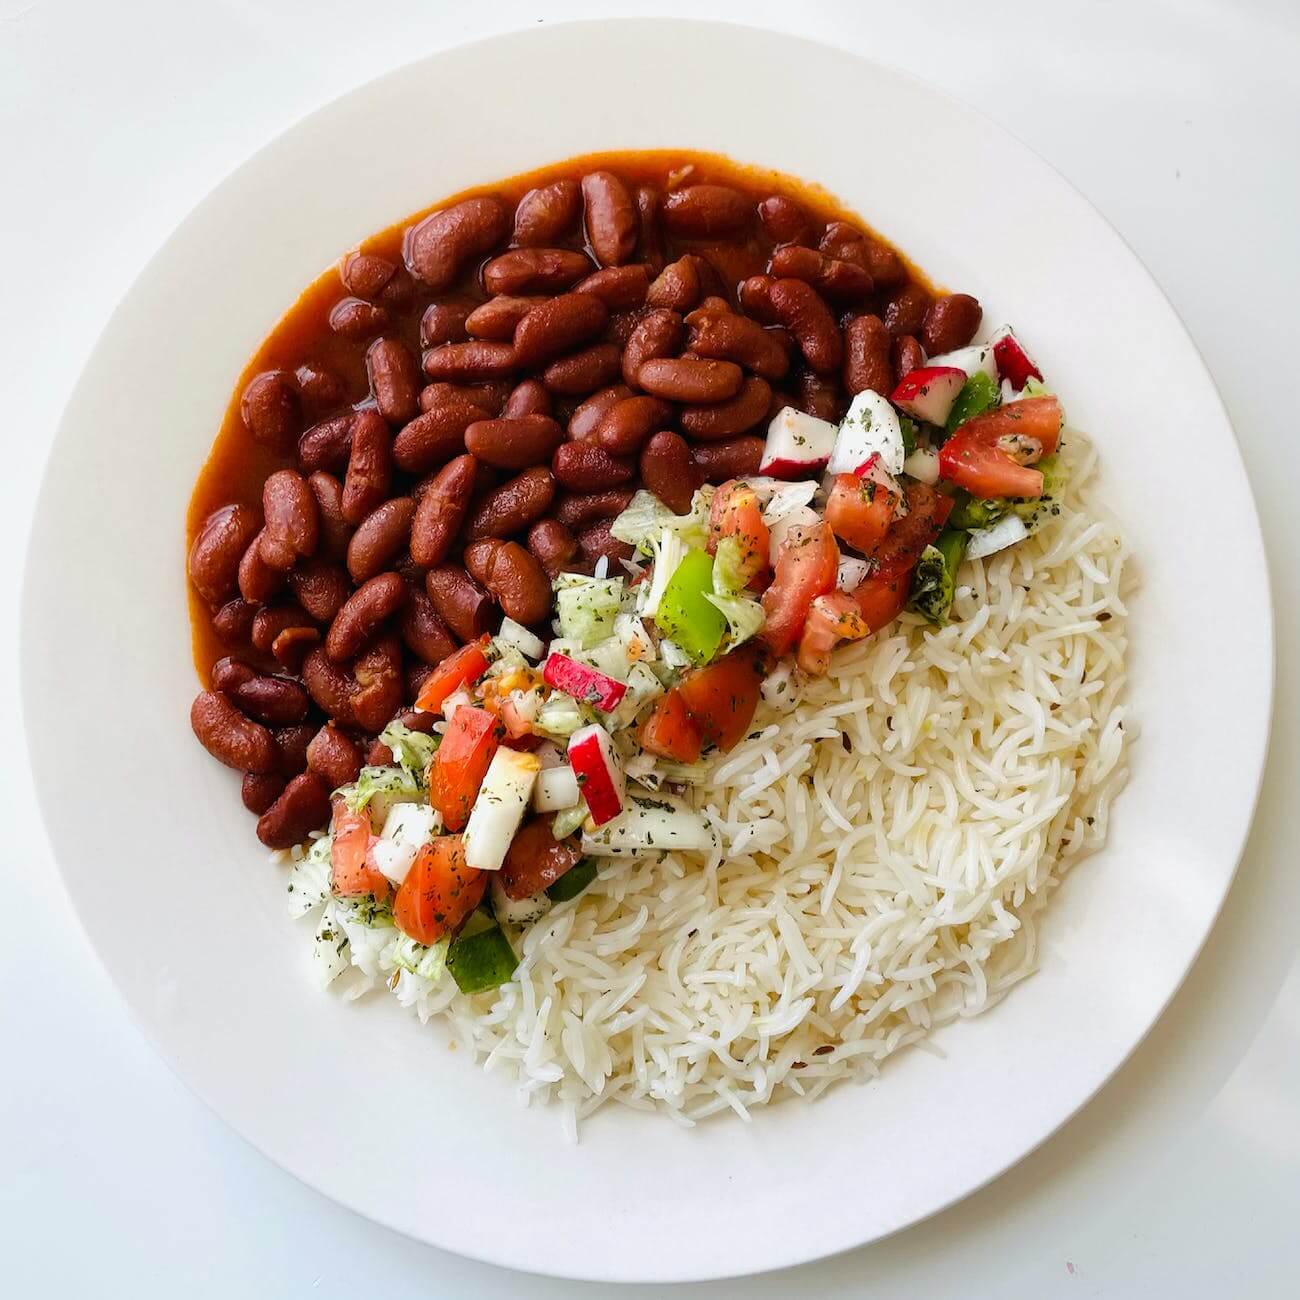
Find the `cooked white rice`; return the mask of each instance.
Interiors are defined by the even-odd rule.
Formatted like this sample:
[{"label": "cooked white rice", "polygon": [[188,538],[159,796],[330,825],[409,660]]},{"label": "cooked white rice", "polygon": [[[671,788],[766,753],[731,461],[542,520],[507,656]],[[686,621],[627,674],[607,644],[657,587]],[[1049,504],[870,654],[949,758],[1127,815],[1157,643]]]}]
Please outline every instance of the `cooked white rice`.
[{"label": "cooked white rice", "polygon": [[[488,1069],[509,1073],[525,1100],[561,1101],[568,1127],[608,1101],[664,1112],[685,1125],[727,1108],[748,1119],[748,1109],[784,1096],[815,1097],[837,1080],[874,1074],[884,1059],[945,1023],[986,1010],[1035,968],[1038,915],[1066,868],[1105,840],[1110,802],[1125,781],[1125,543],[1089,488],[1096,459],[1088,440],[1073,433],[1063,453],[1071,472],[1059,514],[1020,546],[962,567],[951,625],[938,631],[909,614],[885,633],[836,653],[829,675],[798,688],[785,673],[769,680],[750,737],[721,761],[697,799],[721,834],[723,848],[711,857],[668,855],[659,860],[604,860],[598,880],[573,902],[559,906],[522,937],[516,981],[490,993],[467,998],[446,977],[436,984],[392,965],[393,929],[366,930],[327,905],[317,946],[327,976],[354,964],[353,996],[384,983],[425,1021],[439,1016]],[[299,863],[296,911],[319,917],[326,878]]]}]

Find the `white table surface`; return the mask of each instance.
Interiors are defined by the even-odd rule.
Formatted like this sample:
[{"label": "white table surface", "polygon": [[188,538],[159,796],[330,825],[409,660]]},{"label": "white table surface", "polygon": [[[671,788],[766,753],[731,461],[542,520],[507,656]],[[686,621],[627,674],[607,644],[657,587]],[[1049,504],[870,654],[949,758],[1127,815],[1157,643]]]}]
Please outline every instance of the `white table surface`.
[{"label": "white table surface", "polygon": [[[1300,1195],[1300,982],[1295,961],[1300,900],[1300,799],[1296,799],[1300,577],[1295,520],[1300,488],[1296,377],[1300,348],[1299,12],[1292,0],[1154,0],[983,4],[954,0],[878,4],[689,0],[627,9],[739,18],[839,43],[926,76],[991,115],[1055,164],[1118,226],[1172,298],[1214,371],[1244,448],[1269,542],[1278,615],[1279,689],[1270,766],[1252,839],[1219,925],[1173,1006],[1113,1082],[1078,1118],[1016,1169],[956,1208],[891,1240],[798,1271],[675,1292],[712,1297],[816,1295],[975,1297],[1295,1295]],[[432,0],[238,0],[47,3],[0,0],[0,354],[5,385],[0,441],[0,897],[4,898],[0,972],[0,1288],[10,1295],[551,1297],[600,1294],[601,1288],[530,1278],[462,1260],[391,1234],[327,1202],[251,1150],[187,1092],[139,1036],[73,920],[35,812],[17,702],[17,604],[33,498],[64,398],[117,299],[170,230],[211,186],[269,137],[333,96],[423,52],[510,27],[618,12],[618,4],[437,3]],[[1152,491],[1179,491],[1189,502],[1188,528],[1215,528],[1212,466],[1153,466]],[[112,653],[112,628],[86,628],[86,654]],[[1231,617],[1231,592],[1206,592],[1206,618]]]}]

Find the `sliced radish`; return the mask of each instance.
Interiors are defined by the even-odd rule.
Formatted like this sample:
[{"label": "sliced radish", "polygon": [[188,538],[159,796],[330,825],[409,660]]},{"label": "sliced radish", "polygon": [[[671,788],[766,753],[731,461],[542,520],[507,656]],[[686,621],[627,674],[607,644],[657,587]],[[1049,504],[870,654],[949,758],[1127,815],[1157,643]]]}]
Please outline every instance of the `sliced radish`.
[{"label": "sliced radish", "polygon": [[437,812],[430,806],[407,801],[393,804],[385,820],[380,836],[371,842],[367,859],[391,881],[401,885],[420,847],[432,837],[438,825],[439,819]]},{"label": "sliced radish", "polygon": [[1009,326],[1003,326],[994,336],[992,347],[998,377],[1011,383],[1014,389],[1021,390],[1030,377],[1042,382],[1043,375]]},{"label": "sliced radish", "polygon": [[967,378],[966,372],[958,367],[931,365],[911,370],[897,385],[890,397],[893,404],[914,418],[930,424],[943,425]]},{"label": "sliced radish", "polygon": [[503,620],[497,635],[499,640],[513,647],[525,656],[534,660],[539,660],[545,652],[544,642],[527,628],[507,616]]},{"label": "sliced radish", "polygon": [[898,416],[888,399],[869,388],[856,395],[839,428],[827,469],[830,474],[853,473],[873,455],[879,455],[887,470],[895,474],[901,471],[905,453],[903,438]]},{"label": "sliced radish", "polygon": [[928,367],[952,367],[962,370],[968,378],[979,372],[983,372],[992,380],[998,379],[992,344],[978,344],[955,350],[951,352],[930,358]]},{"label": "sliced radish", "polygon": [[769,424],[760,473],[775,478],[787,480],[815,477],[826,464],[835,445],[837,430],[835,425],[787,406],[779,411]]},{"label": "sliced radish", "polygon": [[552,907],[552,901],[544,891],[520,900],[513,900],[506,893],[498,875],[491,879],[491,904],[493,913],[499,922],[515,926],[522,926],[531,924],[541,918]]},{"label": "sliced radish", "polygon": [[552,812],[576,806],[581,798],[577,778],[572,768],[566,765],[546,768],[539,772],[533,794],[533,809],[539,812]]},{"label": "sliced radish", "polygon": [[543,679],[546,684],[598,709],[608,712],[616,709],[628,690],[625,684],[588,665],[564,655],[552,652],[543,666]]},{"label": "sliced radish", "polygon": [[871,568],[869,562],[856,556],[842,555],[838,568],[836,586],[839,591],[851,592],[868,578]]},{"label": "sliced radish", "polygon": [[982,558],[1012,546],[1028,537],[1030,530],[1018,515],[1008,513],[986,528],[971,531],[965,557],[972,559]]},{"label": "sliced radish", "polygon": [[500,869],[510,845],[523,820],[540,768],[540,762],[534,754],[501,747],[494,754],[472,808],[463,836],[466,865],[479,870],[496,871]]},{"label": "sliced radish", "polygon": [[573,732],[568,745],[569,760],[595,825],[599,826],[613,819],[622,811],[626,801],[625,780],[611,736],[600,724],[591,724]]},{"label": "sliced radish", "polygon": [[937,452],[931,448],[919,447],[904,461],[903,472],[920,482],[930,485],[937,483],[939,476],[939,461]]}]

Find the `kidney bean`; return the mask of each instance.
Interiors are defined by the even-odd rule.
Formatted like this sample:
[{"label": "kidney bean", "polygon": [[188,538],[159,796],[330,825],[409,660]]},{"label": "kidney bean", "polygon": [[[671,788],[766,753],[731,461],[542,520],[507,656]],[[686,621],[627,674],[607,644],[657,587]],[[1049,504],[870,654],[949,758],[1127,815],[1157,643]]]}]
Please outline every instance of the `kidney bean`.
[{"label": "kidney bean", "polygon": [[391,279],[397,268],[394,263],[378,255],[356,252],[345,257],[340,268],[340,277],[348,292],[358,297],[371,299],[376,298]]},{"label": "kidney bean", "polygon": [[313,363],[304,363],[296,368],[295,379],[302,401],[311,412],[317,413],[338,407],[346,401],[347,391],[342,379],[334,372],[326,367]]},{"label": "kidney bean", "polygon": [[444,404],[458,402],[465,403],[479,407],[485,417],[492,417],[498,414],[514,386],[510,381],[495,380],[469,384],[457,384],[441,381],[430,383],[421,390],[420,399],[421,410],[425,412]]},{"label": "kidney bean", "polygon": [[622,560],[631,560],[635,548],[611,535],[612,520],[601,520],[590,525],[581,532],[578,539],[582,552],[589,560],[594,561],[604,557],[612,569]]},{"label": "kidney bean", "polygon": [[212,690],[220,691],[230,695],[240,686],[256,677],[258,673],[248,663],[230,656],[224,656],[212,664],[209,675],[209,685]]},{"label": "kidney bean", "polygon": [[926,358],[924,350],[916,338],[910,335],[904,335],[893,340],[892,355],[893,379],[895,383],[899,381],[912,370],[920,368],[926,364]]},{"label": "kidney bean", "polygon": [[504,418],[511,419],[534,415],[549,416],[553,407],[550,394],[538,379],[525,379],[512,390],[503,407],[501,413]]},{"label": "kidney bean", "polygon": [[701,295],[700,275],[696,265],[701,259],[688,254],[665,266],[648,290],[646,297],[647,305],[656,308],[665,308],[681,313],[687,312],[698,302]]},{"label": "kidney bean", "polygon": [[764,447],[764,439],[753,435],[744,435],[734,439],[692,447],[692,456],[706,483],[720,484],[732,478],[751,476],[757,474],[761,464]]},{"label": "kidney bean", "polygon": [[335,304],[328,316],[329,327],[335,333],[345,338],[359,340],[378,334],[390,324],[390,314],[386,308],[355,297],[345,297]]},{"label": "kidney bean", "polygon": [[612,456],[596,443],[571,441],[558,448],[552,459],[552,470],[556,479],[571,492],[590,493],[615,487],[628,481],[635,475],[631,462]]},{"label": "kidney bean", "polygon": [[[404,709],[397,715],[397,720],[410,730],[426,734],[432,734],[435,725],[439,719],[439,715],[435,712],[420,710],[413,707]],[[429,665],[417,665],[419,682],[428,675]],[[418,698],[418,688],[410,693],[410,699]],[[408,676],[417,676],[408,670]]]},{"label": "kidney bean", "polygon": [[487,492],[472,508],[465,527],[466,540],[472,541],[490,537],[504,538],[525,529],[548,512],[555,496],[555,478],[550,470],[543,467],[534,467],[525,470],[501,485]]},{"label": "kidney bean", "polygon": [[257,607],[241,598],[236,598],[226,602],[212,615],[211,624],[214,632],[220,640],[227,644],[240,644],[248,640]]},{"label": "kidney bean", "polygon": [[619,348],[611,343],[599,343],[552,362],[543,370],[542,382],[550,392],[563,396],[583,396],[609,384],[618,378],[621,358]]},{"label": "kidney bean", "polygon": [[310,771],[301,773],[290,781],[274,804],[258,819],[257,836],[263,844],[272,849],[289,849],[305,840],[309,833],[326,825],[331,816],[330,791],[318,775]]},{"label": "kidney bean", "polygon": [[838,370],[842,360],[842,340],[835,321],[821,296],[810,285],[799,279],[780,279],[773,283],[770,295],[773,308],[779,322],[792,332],[810,367],[824,373]]},{"label": "kidney bean", "polygon": [[820,251],[796,245],[786,245],[774,251],[769,262],[768,272],[775,278],[790,278],[802,280],[813,285],[823,296],[839,302],[859,301],[873,290],[873,282],[867,270],[851,262],[830,257]]},{"label": "kidney bean", "polygon": [[672,416],[672,405],[655,397],[641,395],[630,397],[614,404],[604,416],[596,429],[595,442],[612,456],[627,456],[636,454],[654,431],[666,427]]},{"label": "kidney bean", "polygon": [[424,371],[429,378],[437,380],[460,381],[490,380],[508,377],[518,368],[513,347],[509,343],[484,340],[471,340],[466,342],[443,345],[426,352],[423,359]]},{"label": "kidney bean", "polygon": [[319,535],[319,515],[316,499],[305,479],[295,471],[286,469],[273,472],[263,484],[263,510],[265,523],[258,542],[261,559],[274,570],[286,571],[300,558],[308,557],[316,551]]},{"label": "kidney bean", "polygon": [[511,250],[492,259],[483,268],[482,277],[485,290],[490,294],[552,293],[568,289],[591,272],[593,264],[584,253],[560,248],[530,248]]},{"label": "kidney bean", "polygon": [[[832,258],[849,262],[865,270],[869,270],[866,234],[862,230],[847,221],[835,220],[828,224],[818,245],[819,251]],[[794,242],[811,243],[809,239]]]},{"label": "kidney bean", "polygon": [[860,315],[851,320],[844,330],[844,351],[843,384],[849,394],[854,395],[869,389],[888,397],[893,388],[890,358],[891,338],[881,319],[874,315]]},{"label": "kidney bean", "polygon": [[267,728],[245,717],[223,693],[203,690],[192,703],[190,718],[193,731],[206,750],[220,762],[237,770],[264,773],[275,770],[278,758],[273,738]]},{"label": "kidney bean", "polygon": [[415,282],[404,266],[398,266],[390,280],[379,293],[379,301],[384,305],[403,311],[411,306],[415,295]]},{"label": "kidney bean", "polygon": [[761,200],[757,206],[758,217],[769,237],[778,244],[808,244],[813,237],[813,224],[806,211],[795,201],[783,195],[772,195]]},{"label": "kidney bean", "polygon": [[254,442],[276,450],[282,450],[289,446],[301,427],[298,395],[289,376],[282,371],[268,371],[255,376],[245,388],[241,397],[241,416]]},{"label": "kidney bean", "polygon": [[301,722],[306,715],[309,705],[307,693],[299,684],[286,678],[260,675],[254,675],[235,687],[231,694],[234,701],[246,714],[266,724],[281,726]]},{"label": "kidney bean", "polygon": [[317,728],[314,723],[302,723],[294,725],[274,728],[272,733],[274,738],[279,760],[279,771],[281,775],[290,778],[305,770],[307,765],[306,751],[309,743]]},{"label": "kidney bean", "polygon": [[263,607],[257,611],[251,626],[251,641],[255,649],[264,654],[270,653],[277,638],[287,629],[300,628],[316,631],[311,619],[299,605],[286,603]]},{"label": "kidney bean", "polygon": [[560,499],[555,510],[555,518],[567,528],[575,532],[597,519],[615,517],[625,509],[634,496],[634,488],[606,490],[565,496]]},{"label": "kidney bean", "polygon": [[692,313],[688,345],[691,353],[702,357],[733,362],[768,380],[779,380],[789,370],[789,356],[777,336],[751,319],[728,310],[724,312]]},{"label": "kidney bean", "polygon": [[549,518],[538,521],[529,531],[526,545],[548,576],[553,579],[568,561],[577,553],[578,543],[572,532],[557,520]]},{"label": "kidney bean", "polygon": [[560,295],[535,306],[525,314],[515,327],[513,343],[517,362],[520,366],[531,367],[553,359],[598,334],[604,329],[609,313],[604,303],[594,296],[575,292]]},{"label": "kidney bean", "polygon": [[443,299],[431,304],[426,308],[421,319],[420,336],[421,346],[428,348],[447,343],[464,341],[467,337],[466,324],[467,318],[475,308],[475,303],[465,298]]},{"label": "kidney bean", "polygon": [[345,464],[350,453],[355,412],[347,411],[316,424],[304,432],[299,439],[297,453],[298,466],[303,474],[311,474],[321,470],[339,468]]},{"label": "kidney bean", "polygon": [[475,338],[500,342],[512,340],[517,324],[534,307],[549,300],[543,295],[518,295],[499,294],[474,309],[465,320],[466,333]]},{"label": "kidney bean", "polygon": [[669,400],[691,403],[718,402],[734,396],[740,389],[743,379],[741,368],[729,361],[688,357],[651,359],[643,363],[636,374],[639,387],[650,393]]},{"label": "kidney bean", "polygon": [[660,218],[662,197],[657,189],[652,186],[644,185],[636,189],[635,200],[638,215],[640,256],[651,276],[656,276],[667,261]]},{"label": "kidney bean", "polygon": [[399,339],[384,337],[375,340],[367,350],[366,362],[371,391],[380,412],[388,424],[403,425],[418,413],[419,369],[411,352]]},{"label": "kidney bean", "polygon": [[684,438],[672,431],[662,430],[652,437],[641,452],[639,466],[642,480],[646,488],[678,514],[684,514],[690,510],[693,494],[703,484],[703,477]]},{"label": "kidney bean", "polygon": [[345,556],[353,530],[352,526],[344,517],[342,511],[342,485],[336,477],[323,471],[317,471],[310,476],[307,482],[316,500],[319,520],[319,544],[321,552],[328,558],[338,560]]},{"label": "kidney bean", "polygon": [[443,291],[452,285],[466,266],[488,253],[505,238],[510,222],[509,214],[502,202],[492,196],[467,199],[426,217],[405,232],[403,254],[410,273],[435,292]]},{"label": "kidney bean", "polygon": [[708,319],[721,316],[735,315],[730,305],[725,298],[719,295],[709,295],[701,300],[697,306],[685,317],[685,323],[689,327],[702,325]]},{"label": "kidney bean", "polygon": [[341,507],[345,519],[352,524],[358,524],[387,498],[391,482],[392,468],[392,438],[382,416],[373,408],[363,408],[357,412],[353,423],[352,446],[342,492]]},{"label": "kidney bean", "polygon": [[188,574],[195,589],[206,600],[212,603],[224,600],[235,590],[242,558],[260,531],[261,524],[257,511],[247,505],[236,503],[216,509],[207,517],[195,536],[187,561]]},{"label": "kidney bean", "polygon": [[377,737],[370,742],[365,757],[365,763],[369,766],[392,766],[396,761],[392,749]]},{"label": "kidney bean", "polygon": [[259,816],[272,806],[285,788],[286,780],[282,775],[271,773],[260,773],[246,772],[241,783],[241,799],[245,807],[251,812]]},{"label": "kidney bean", "polygon": [[636,263],[620,266],[605,267],[584,278],[575,287],[575,292],[588,294],[599,299],[612,311],[635,309],[645,302],[650,280],[649,271],[643,263]]},{"label": "kidney bean", "polygon": [[410,530],[410,550],[413,561],[420,567],[429,568],[441,563],[445,559],[469,509],[479,467],[474,455],[463,454],[448,462],[434,477],[421,495]]},{"label": "kidney bean", "polygon": [[465,447],[465,432],[471,424],[484,419],[486,412],[478,406],[456,398],[432,407],[406,425],[397,435],[392,448],[393,459],[400,470],[413,474],[422,473],[462,453]]},{"label": "kidney bean", "polygon": [[520,417],[475,421],[465,431],[465,446],[481,461],[498,468],[517,470],[540,464],[548,464],[554,451],[564,440],[564,432],[556,421],[547,415],[525,415]]},{"label": "kidney bean", "polygon": [[352,699],[356,689],[356,681],[346,669],[332,662],[323,647],[317,647],[307,652],[302,665],[302,678],[305,687],[318,707],[342,725],[354,725],[355,719],[352,708]]},{"label": "kidney bean", "polygon": [[885,305],[882,318],[891,335],[897,337],[905,334],[920,335],[931,298],[927,291],[918,284],[909,283],[892,296]]},{"label": "kidney bean", "polygon": [[539,623],[548,617],[551,606],[551,584],[534,555],[516,542],[490,538],[471,543],[465,550],[465,564],[471,575],[490,592],[507,616],[524,625]]},{"label": "kidney bean", "polygon": [[333,722],[328,722],[318,730],[307,746],[306,757],[308,769],[319,775],[330,789],[336,789],[356,781],[361,768],[361,753],[355,743]]},{"label": "kidney bean", "polygon": [[457,643],[448,627],[436,612],[432,602],[423,588],[411,587],[399,620],[399,633],[407,649],[425,664],[435,665],[456,651]]},{"label": "kidney bean", "polygon": [[663,206],[662,221],[671,235],[688,238],[704,238],[735,234],[747,226],[754,215],[754,204],[747,195],[731,187],[718,184],[697,184],[668,192]]},{"label": "kidney bean", "polygon": [[314,560],[297,566],[289,572],[289,584],[299,603],[312,619],[321,623],[331,622],[348,598],[352,589],[347,571],[337,564],[321,560]]},{"label": "kidney bean", "polygon": [[799,396],[796,404],[798,408],[817,418],[837,424],[847,407],[842,398],[838,376],[822,375],[805,368],[797,377]]},{"label": "kidney bean", "polygon": [[308,651],[320,642],[320,633],[315,627],[291,627],[283,630],[276,637],[271,646],[271,653],[278,664],[290,673],[297,673],[301,667],[302,659]]},{"label": "kidney bean", "polygon": [[679,416],[680,427],[694,438],[712,441],[731,437],[749,430],[766,418],[771,398],[771,386],[759,377],[746,377],[738,394],[729,400],[709,405],[687,406]]},{"label": "kidney bean", "polygon": [[609,171],[600,170],[586,174],[581,183],[584,205],[584,222],[587,241],[598,263],[602,266],[619,265],[629,260],[636,246],[638,230],[637,211],[626,187],[620,179]]},{"label": "kidney bean", "polygon": [[[391,499],[371,512],[358,526],[347,547],[347,569],[356,583],[362,583],[388,568],[406,548],[410,537],[416,508],[414,499],[408,496]],[[333,614],[316,614],[306,600],[299,596],[305,607],[323,622],[331,621]]]},{"label": "kidney bean", "polygon": [[260,530],[246,549],[239,563],[237,579],[240,595],[246,600],[256,604],[263,604],[278,591],[284,580],[284,573],[267,565],[261,555],[260,542],[264,534]]},{"label": "kidney bean", "polygon": [[406,585],[397,573],[388,572],[367,580],[348,599],[333,620],[325,639],[325,651],[334,662],[346,661],[356,656],[378,627],[401,607],[406,595]]},{"label": "kidney bean", "polygon": [[595,440],[597,431],[606,412],[618,402],[633,395],[633,390],[624,385],[616,384],[598,391],[585,399],[574,411],[568,423],[567,429],[569,438],[580,441]]},{"label": "kidney bean", "polygon": [[980,324],[983,313],[978,300],[970,295],[958,293],[944,295],[934,300],[926,311],[920,336],[922,344],[930,355],[946,353],[969,344]]},{"label": "kidney bean", "polygon": [[759,274],[749,277],[738,285],[737,296],[742,310],[750,317],[763,324],[775,324],[778,318],[771,302],[771,291],[775,282],[771,276]]},{"label": "kidney bean", "polygon": [[659,308],[648,311],[631,333],[622,355],[622,372],[625,383],[634,388],[639,387],[637,376],[645,361],[672,356],[679,351],[684,330],[682,317],[674,311]]},{"label": "kidney bean", "polygon": [[521,247],[541,247],[557,243],[572,229],[577,220],[581,204],[581,191],[577,182],[571,179],[563,178],[528,191],[520,200],[515,211],[513,243]]},{"label": "kidney bean", "polygon": [[821,251],[829,256],[861,265],[870,275],[877,289],[887,290],[899,287],[907,282],[906,266],[896,252],[886,244],[869,236],[844,222],[834,222],[828,227],[820,245]]},{"label": "kidney bean", "polygon": [[445,563],[429,570],[426,576],[426,590],[436,613],[461,642],[473,641],[491,628],[493,603],[490,595],[459,565]]}]

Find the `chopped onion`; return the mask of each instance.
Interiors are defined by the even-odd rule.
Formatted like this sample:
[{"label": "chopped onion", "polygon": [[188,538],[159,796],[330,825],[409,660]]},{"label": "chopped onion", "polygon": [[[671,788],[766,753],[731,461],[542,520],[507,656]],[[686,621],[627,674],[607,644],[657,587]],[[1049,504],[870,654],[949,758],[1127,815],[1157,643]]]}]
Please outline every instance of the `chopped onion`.
[{"label": "chopped onion", "polygon": [[902,471],[920,482],[930,485],[937,483],[939,476],[939,462],[937,452],[927,447],[918,447],[904,462]]},{"label": "chopped onion", "polygon": [[1029,530],[1025,523],[1017,514],[1006,514],[988,527],[971,531],[966,553],[967,559],[977,559],[993,554],[1017,543],[1029,536]]}]

